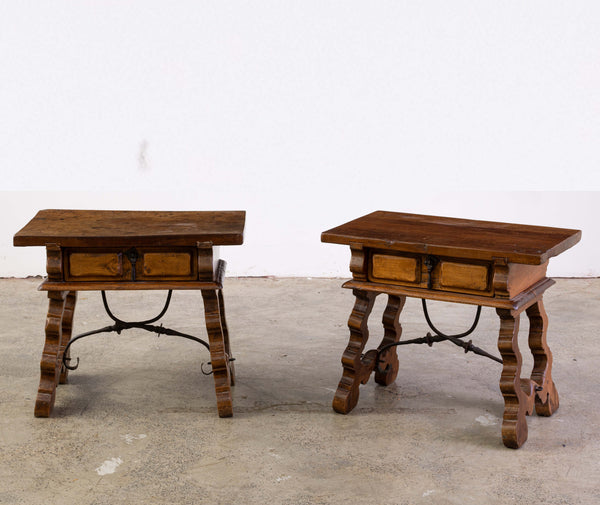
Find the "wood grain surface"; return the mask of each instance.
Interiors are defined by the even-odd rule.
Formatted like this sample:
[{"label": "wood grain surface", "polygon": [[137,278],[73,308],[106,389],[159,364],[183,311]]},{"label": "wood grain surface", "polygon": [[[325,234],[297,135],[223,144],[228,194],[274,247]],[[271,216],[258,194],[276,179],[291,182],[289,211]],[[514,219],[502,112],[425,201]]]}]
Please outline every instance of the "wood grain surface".
[{"label": "wood grain surface", "polygon": [[239,245],[243,243],[243,235],[245,220],[245,211],[125,211],[48,209],[40,211],[25,227],[15,234],[13,242],[15,246],[37,246],[55,243],[63,247],[125,246],[129,245],[142,246],[195,246],[199,242],[209,242],[215,245]]},{"label": "wood grain surface", "polygon": [[504,257],[510,262],[538,265],[545,263],[549,258],[557,255],[576,244],[581,238],[581,230],[482,221],[381,211],[377,211],[322,233],[321,240],[325,242],[350,245],[357,244],[368,247],[409,252],[477,259],[491,260],[495,257]]}]

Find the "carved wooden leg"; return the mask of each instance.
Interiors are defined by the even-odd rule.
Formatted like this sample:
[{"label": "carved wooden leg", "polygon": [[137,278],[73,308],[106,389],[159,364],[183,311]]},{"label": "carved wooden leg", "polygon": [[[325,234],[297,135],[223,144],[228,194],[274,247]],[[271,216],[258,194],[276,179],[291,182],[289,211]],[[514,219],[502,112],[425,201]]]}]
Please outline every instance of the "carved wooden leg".
[{"label": "carved wooden leg", "polygon": [[[386,345],[400,341],[402,329],[399,319],[400,314],[404,306],[406,300],[405,296],[388,295],[388,302],[382,318],[384,330],[384,336],[379,346],[381,348]],[[397,354],[397,346],[393,346],[380,355],[380,363],[376,365],[375,382],[381,385],[386,386],[394,382],[397,376],[399,368],[399,362]]]},{"label": "carved wooden leg", "polygon": [[35,417],[49,417],[52,411],[55,401],[56,387],[59,381],[62,362],[60,358],[61,350],[63,344],[63,319],[65,304],[65,300],[67,296],[67,291],[48,291],[49,305],[45,328],[45,343],[40,364],[41,376],[34,412]]},{"label": "carved wooden leg", "polygon": [[498,347],[503,360],[503,368],[500,381],[500,387],[505,403],[502,427],[502,438],[505,446],[517,449],[527,440],[528,432],[526,417],[528,399],[526,393],[522,390],[520,377],[522,362],[522,357],[518,345],[519,315],[508,309],[496,309],[501,321],[498,343]]},{"label": "carved wooden leg", "polygon": [[530,322],[529,339],[529,346],[533,355],[534,361],[531,379],[542,389],[537,391],[535,399],[535,409],[537,414],[541,416],[550,416],[559,408],[559,397],[551,376],[552,364],[552,354],[547,344],[546,335],[548,319],[541,299],[538,302],[528,308],[526,312]]},{"label": "carved wooden leg", "polygon": [[354,289],[353,293],[356,299],[354,307],[348,321],[348,326],[350,330],[350,339],[342,357],[343,374],[335,394],[333,402],[333,408],[336,412],[345,414],[350,412],[356,405],[359,395],[359,385],[367,382],[375,364],[376,350],[369,351],[363,358],[362,352],[368,339],[368,331],[367,322],[377,294],[370,292]]},{"label": "carved wooden leg", "polygon": [[[225,314],[224,300],[221,288],[218,292],[218,298],[220,310],[221,321],[223,333],[225,348],[225,352],[228,359],[232,357],[230,342],[227,324]],[[233,386],[235,385],[235,370],[233,361],[228,361],[229,366],[230,380],[230,385]]]},{"label": "carved wooden leg", "polygon": [[205,318],[210,348],[211,363],[215,385],[218,413],[220,417],[231,417],[233,414],[231,390],[231,378],[227,353],[221,316],[221,312],[217,290],[201,290],[202,294],[205,312]]},{"label": "carved wooden leg", "polygon": [[[59,384],[63,384],[67,383],[69,370],[62,364],[64,351],[66,346],[70,339],[72,334],[72,327],[75,308],[77,300],[77,291],[69,291],[65,301],[64,311],[62,321],[62,335],[58,359],[61,364],[61,369],[59,381]],[[70,351],[68,349],[66,358],[69,358]]]}]

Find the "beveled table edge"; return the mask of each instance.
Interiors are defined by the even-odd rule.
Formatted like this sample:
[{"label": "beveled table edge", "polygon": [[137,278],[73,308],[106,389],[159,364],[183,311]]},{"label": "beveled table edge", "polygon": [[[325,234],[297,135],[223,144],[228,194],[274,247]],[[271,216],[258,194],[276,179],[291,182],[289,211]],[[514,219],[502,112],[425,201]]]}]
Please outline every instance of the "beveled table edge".
[{"label": "beveled table edge", "polygon": [[550,278],[544,278],[528,288],[524,290],[512,299],[506,299],[451,292],[446,292],[382,284],[372,282],[351,280],[345,282],[341,287],[349,289],[356,289],[378,293],[406,296],[414,298],[423,298],[433,300],[484,306],[520,311],[525,308],[548,288],[555,284],[554,280]]}]

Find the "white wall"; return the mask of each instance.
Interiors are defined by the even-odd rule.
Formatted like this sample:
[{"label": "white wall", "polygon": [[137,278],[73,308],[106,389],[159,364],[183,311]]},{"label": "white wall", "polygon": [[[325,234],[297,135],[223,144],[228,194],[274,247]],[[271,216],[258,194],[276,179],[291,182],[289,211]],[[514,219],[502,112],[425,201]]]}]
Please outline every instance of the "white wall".
[{"label": "white wall", "polygon": [[0,216],[0,276],[44,273],[43,250],[12,248],[12,235],[41,208],[202,209],[247,209],[246,245],[224,249],[231,275],[347,275],[348,252],[342,246],[319,244],[319,232],[376,209],[438,214],[584,229],[582,243],[550,263],[552,276],[597,276],[598,225],[600,178],[600,2],[594,1],[340,1],[127,1],[5,2],[0,9]]}]

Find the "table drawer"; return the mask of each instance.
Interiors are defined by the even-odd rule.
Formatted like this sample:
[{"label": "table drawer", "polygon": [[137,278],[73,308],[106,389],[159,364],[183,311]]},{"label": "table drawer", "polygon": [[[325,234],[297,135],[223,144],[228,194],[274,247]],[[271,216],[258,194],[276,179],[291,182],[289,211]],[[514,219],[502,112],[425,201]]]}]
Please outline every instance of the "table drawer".
[{"label": "table drawer", "polygon": [[122,252],[73,252],[68,255],[67,279],[76,280],[117,280],[122,278],[124,274]]},{"label": "table drawer", "polygon": [[490,286],[490,264],[478,264],[457,262],[455,261],[441,260],[439,266],[437,273],[437,285],[438,289],[451,291],[480,292],[485,292],[489,290]]},{"label": "table drawer", "polygon": [[397,282],[406,285],[420,285],[421,275],[421,257],[391,255],[374,253],[371,257],[370,276],[374,281],[391,282]]},{"label": "table drawer", "polygon": [[198,280],[197,250],[193,248],[130,248],[126,249],[71,249],[66,251],[64,269],[66,281],[137,281],[150,280],[155,281],[166,280]]},{"label": "table drawer", "polygon": [[186,251],[182,252],[146,252],[142,253],[141,264],[141,268],[139,272],[139,279],[145,279],[167,278],[170,279],[189,279],[194,278],[194,256],[191,251]]},{"label": "table drawer", "polygon": [[482,261],[440,257],[429,255],[394,254],[389,252],[373,250],[369,255],[368,280],[373,282],[444,291],[492,296],[491,263]]}]

